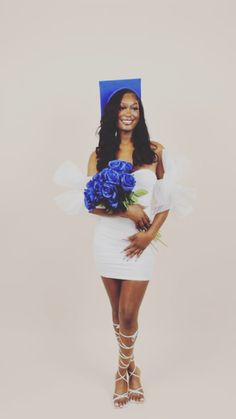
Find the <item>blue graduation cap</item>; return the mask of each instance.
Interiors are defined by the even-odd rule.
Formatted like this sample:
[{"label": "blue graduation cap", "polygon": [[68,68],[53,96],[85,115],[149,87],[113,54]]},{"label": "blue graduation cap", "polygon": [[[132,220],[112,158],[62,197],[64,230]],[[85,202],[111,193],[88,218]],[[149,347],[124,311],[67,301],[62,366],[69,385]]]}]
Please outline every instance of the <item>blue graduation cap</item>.
[{"label": "blue graduation cap", "polygon": [[101,115],[103,115],[105,106],[109,101],[112,96],[118,91],[125,88],[128,88],[135,92],[140,99],[141,97],[141,79],[139,78],[135,78],[133,79],[125,79],[111,80],[107,80],[99,81],[100,95]]}]

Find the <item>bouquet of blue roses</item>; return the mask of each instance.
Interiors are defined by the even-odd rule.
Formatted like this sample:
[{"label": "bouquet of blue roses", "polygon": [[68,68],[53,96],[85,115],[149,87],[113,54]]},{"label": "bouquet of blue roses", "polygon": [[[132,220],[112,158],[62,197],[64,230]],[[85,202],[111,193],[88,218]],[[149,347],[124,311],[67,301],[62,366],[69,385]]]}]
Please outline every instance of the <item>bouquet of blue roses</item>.
[{"label": "bouquet of blue roses", "polygon": [[[126,211],[129,205],[135,204],[139,203],[137,198],[148,193],[145,189],[138,189],[134,190],[136,183],[135,177],[130,173],[133,168],[133,164],[122,160],[111,160],[106,168],[97,173],[86,183],[86,187],[84,190],[84,203],[87,209],[90,211],[98,207],[102,207],[106,209],[107,213],[114,213],[120,211]],[[160,240],[161,235],[158,231],[155,240]]]},{"label": "bouquet of blue roses", "polygon": [[129,205],[137,203],[138,197],[147,193],[144,189],[134,190],[136,182],[134,176],[130,173],[133,167],[132,163],[120,160],[109,161],[108,166],[101,171],[95,174],[89,182],[87,182],[84,192],[84,202],[87,209],[91,210],[97,207],[105,207],[108,213],[111,212],[111,213],[122,210],[125,211]]}]

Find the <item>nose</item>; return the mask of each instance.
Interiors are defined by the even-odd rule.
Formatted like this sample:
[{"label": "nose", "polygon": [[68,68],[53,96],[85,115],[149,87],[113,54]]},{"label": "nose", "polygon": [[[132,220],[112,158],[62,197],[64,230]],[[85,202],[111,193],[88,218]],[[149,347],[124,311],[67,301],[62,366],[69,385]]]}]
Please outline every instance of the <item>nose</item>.
[{"label": "nose", "polygon": [[131,110],[132,109],[128,108],[126,110],[126,115],[131,115]]}]

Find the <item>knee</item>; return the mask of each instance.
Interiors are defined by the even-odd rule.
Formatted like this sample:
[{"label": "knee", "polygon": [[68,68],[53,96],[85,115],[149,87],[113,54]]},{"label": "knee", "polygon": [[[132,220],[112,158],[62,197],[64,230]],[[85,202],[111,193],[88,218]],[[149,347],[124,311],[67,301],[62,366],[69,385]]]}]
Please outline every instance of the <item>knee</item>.
[{"label": "knee", "polygon": [[125,307],[123,307],[119,309],[119,315],[120,323],[121,323],[123,327],[128,329],[133,327],[135,324],[137,320],[137,316],[138,314],[136,310],[131,307],[127,308]]}]

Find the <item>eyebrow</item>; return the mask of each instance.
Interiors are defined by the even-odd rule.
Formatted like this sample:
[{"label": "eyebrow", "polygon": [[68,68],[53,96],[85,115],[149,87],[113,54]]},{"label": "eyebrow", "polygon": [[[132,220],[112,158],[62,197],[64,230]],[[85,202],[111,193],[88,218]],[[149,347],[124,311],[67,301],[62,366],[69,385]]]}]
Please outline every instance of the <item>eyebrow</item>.
[{"label": "eyebrow", "polygon": [[[138,104],[138,101],[136,101],[132,103],[132,105],[137,104]],[[122,104],[126,105],[128,103],[124,102],[119,103]]]}]

